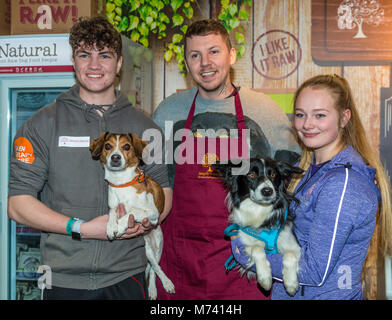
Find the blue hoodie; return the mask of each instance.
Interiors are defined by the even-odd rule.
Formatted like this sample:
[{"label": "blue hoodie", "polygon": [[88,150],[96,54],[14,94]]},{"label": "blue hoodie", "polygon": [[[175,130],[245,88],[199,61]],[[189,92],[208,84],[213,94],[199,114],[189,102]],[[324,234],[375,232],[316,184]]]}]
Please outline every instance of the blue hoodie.
[{"label": "blue hoodie", "polygon": [[377,210],[380,199],[380,191],[374,183],[375,169],[366,166],[359,154],[350,145],[313,174],[310,167],[296,188],[295,195],[300,202],[291,204],[291,211],[295,213],[294,230],[301,247],[301,254],[298,279],[301,287],[294,297],[289,296],[285,290],[282,281],[282,256],[278,254],[267,255],[275,281],[272,292],[272,299],[279,300],[285,299],[304,300],[332,300],[363,299],[360,279],[362,269],[372,235],[375,227]]}]

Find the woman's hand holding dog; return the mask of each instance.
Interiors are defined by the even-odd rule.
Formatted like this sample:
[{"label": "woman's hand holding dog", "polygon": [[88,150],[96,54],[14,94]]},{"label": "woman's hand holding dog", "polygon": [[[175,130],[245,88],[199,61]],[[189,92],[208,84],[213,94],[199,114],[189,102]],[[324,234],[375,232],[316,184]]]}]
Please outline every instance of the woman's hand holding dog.
[{"label": "woman's hand holding dog", "polygon": [[256,268],[254,264],[250,269],[249,266],[249,262],[250,258],[245,252],[245,247],[238,236],[232,236],[231,239],[231,246],[233,255],[235,260],[244,268],[251,271],[256,272]]}]

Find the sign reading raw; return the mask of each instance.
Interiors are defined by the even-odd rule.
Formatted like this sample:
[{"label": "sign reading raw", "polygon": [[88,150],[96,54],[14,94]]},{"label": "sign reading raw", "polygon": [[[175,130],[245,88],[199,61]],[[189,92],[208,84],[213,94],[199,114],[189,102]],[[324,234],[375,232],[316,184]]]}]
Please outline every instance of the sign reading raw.
[{"label": "sign reading raw", "polygon": [[105,0],[50,0],[45,1],[29,0],[11,1],[11,34],[46,33],[68,33],[73,24],[79,17],[86,16],[92,16],[103,15],[105,12]]},{"label": "sign reading raw", "polygon": [[259,74],[266,78],[274,80],[281,80],[293,74],[300,64],[302,53],[301,47],[296,37],[287,31],[279,30],[270,30],[259,36],[253,45],[252,54],[252,62],[255,69]]}]

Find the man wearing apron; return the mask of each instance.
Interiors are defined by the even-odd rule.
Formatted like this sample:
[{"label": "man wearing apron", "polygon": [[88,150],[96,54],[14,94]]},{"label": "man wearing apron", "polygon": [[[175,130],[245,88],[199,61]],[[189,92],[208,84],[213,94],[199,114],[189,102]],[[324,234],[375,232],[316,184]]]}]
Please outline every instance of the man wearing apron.
[{"label": "man wearing apron", "polygon": [[[191,24],[185,36],[185,60],[187,69],[198,86],[171,96],[160,103],[152,119],[164,130],[169,125],[174,123],[173,131],[169,135],[176,133],[176,127],[181,129],[181,145],[175,154],[174,165],[173,205],[171,213],[162,224],[164,235],[164,247],[161,262],[162,268],[175,285],[176,294],[167,294],[157,279],[158,299],[197,300],[218,300],[269,299],[270,292],[263,291],[254,279],[249,280],[235,271],[225,272],[224,263],[231,254],[230,241],[224,237],[224,230],[228,225],[229,213],[225,204],[226,191],[218,176],[211,168],[211,164],[218,160],[245,158],[252,156],[269,156],[292,162],[296,160],[299,153],[299,149],[290,130],[290,125],[286,116],[273,101],[264,95],[232,84],[230,78],[230,68],[236,59],[235,49],[231,47],[229,36],[224,27],[214,20],[203,20]],[[226,129],[227,133],[216,137],[206,137],[195,129],[204,127],[220,133],[219,129]],[[248,142],[244,129],[252,127]],[[229,129],[237,129],[238,137],[231,136]],[[189,137],[189,129],[194,133]],[[254,151],[261,147],[261,152]]]}]

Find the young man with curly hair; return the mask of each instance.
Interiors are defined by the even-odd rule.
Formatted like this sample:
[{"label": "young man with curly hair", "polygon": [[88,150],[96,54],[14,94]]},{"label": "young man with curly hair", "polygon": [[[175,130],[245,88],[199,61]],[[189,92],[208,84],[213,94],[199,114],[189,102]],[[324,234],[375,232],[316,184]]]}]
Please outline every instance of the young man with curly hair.
[{"label": "young man with curly hair", "polygon": [[[126,235],[109,242],[106,235],[106,225],[108,220],[107,185],[104,179],[104,171],[99,161],[92,160],[89,148],[90,142],[105,131],[124,133],[133,132],[141,137],[145,129],[158,128],[151,119],[130,105],[126,96],[115,90],[115,81],[123,63],[121,37],[111,24],[102,17],[80,19],[71,30],[69,39],[72,50],[72,57],[77,83],[70,90],[59,95],[54,103],[41,109],[21,126],[15,137],[14,150],[18,150],[21,143],[31,146],[34,160],[30,163],[21,162],[14,155],[11,162],[8,209],[9,217],[18,222],[41,230],[41,264],[51,267],[52,287],[44,290],[44,299],[143,299],[147,296],[144,273],[147,261],[145,253],[143,235],[151,230],[152,226],[147,219],[140,223],[135,223],[131,215]],[[164,187],[166,199],[164,215],[171,209],[171,191],[169,187],[166,166],[157,164],[144,165],[144,171]],[[125,213],[121,206],[118,210],[119,216]],[[70,145],[64,144],[65,139],[72,141]]]}]

